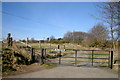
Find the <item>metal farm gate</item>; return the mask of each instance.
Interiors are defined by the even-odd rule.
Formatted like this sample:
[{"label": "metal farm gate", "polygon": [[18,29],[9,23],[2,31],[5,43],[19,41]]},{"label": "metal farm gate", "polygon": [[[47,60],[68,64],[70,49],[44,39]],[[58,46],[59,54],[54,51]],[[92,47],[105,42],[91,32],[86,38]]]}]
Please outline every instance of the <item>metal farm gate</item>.
[{"label": "metal farm gate", "polygon": [[108,67],[112,69],[113,63],[113,51],[99,50],[87,50],[71,49],[56,49],[46,48],[42,48],[41,53],[41,60],[42,64],[48,63],[51,64],[58,64],[68,66],[78,66],[76,67],[80,66],[78,67],[86,66],[91,67],[89,66],[94,67]]}]

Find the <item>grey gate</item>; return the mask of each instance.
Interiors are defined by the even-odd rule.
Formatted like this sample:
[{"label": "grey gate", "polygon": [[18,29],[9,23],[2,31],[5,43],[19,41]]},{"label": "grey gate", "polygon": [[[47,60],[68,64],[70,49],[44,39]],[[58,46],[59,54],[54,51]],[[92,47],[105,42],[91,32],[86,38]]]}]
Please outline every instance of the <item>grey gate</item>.
[{"label": "grey gate", "polygon": [[84,66],[100,67],[110,67],[112,70],[113,60],[113,51],[97,50],[87,50],[71,49],[55,49],[43,48],[41,51],[41,61],[43,65],[44,63],[57,64],[66,65],[71,66],[69,65],[73,66],[71,65],[76,66],[81,66],[79,67]]}]

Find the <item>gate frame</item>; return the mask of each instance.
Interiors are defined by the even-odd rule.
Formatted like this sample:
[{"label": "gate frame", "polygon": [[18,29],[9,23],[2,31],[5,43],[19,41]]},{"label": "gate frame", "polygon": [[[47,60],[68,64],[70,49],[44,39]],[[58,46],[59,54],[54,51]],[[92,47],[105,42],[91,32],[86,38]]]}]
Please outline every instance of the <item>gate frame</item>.
[{"label": "gate frame", "polygon": [[[94,51],[105,51],[109,52],[109,56],[108,60],[109,58],[108,63],[108,67],[112,69],[113,67],[113,51],[103,50],[85,50],[71,49],[65,49],[65,51],[70,50],[75,51],[75,66],[77,66],[77,52],[80,51],[92,51],[92,65],[93,67],[94,60],[93,55],[94,57]],[[42,48],[41,51],[41,63],[44,64],[46,63],[46,50],[48,49],[52,49],[50,48]],[[59,64],[61,64],[61,56],[60,55],[59,57]],[[60,54],[61,55],[61,51],[60,52],[59,50]]]}]

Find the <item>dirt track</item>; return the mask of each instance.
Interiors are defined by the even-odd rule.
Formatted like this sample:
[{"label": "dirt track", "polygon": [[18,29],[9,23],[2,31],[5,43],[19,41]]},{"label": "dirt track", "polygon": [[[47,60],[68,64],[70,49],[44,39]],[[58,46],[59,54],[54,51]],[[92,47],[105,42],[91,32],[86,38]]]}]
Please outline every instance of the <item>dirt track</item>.
[{"label": "dirt track", "polygon": [[[86,66],[82,67],[77,67],[73,65],[75,64],[70,64],[70,65],[66,63],[70,63],[70,61],[74,61],[74,58],[63,58],[61,64],[63,64],[59,66],[52,69],[50,69],[34,72],[29,73],[13,76],[9,76],[7,77],[14,78],[118,78],[118,74],[117,73],[113,73],[110,68],[102,68],[98,67],[100,68],[88,66],[84,67]],[[70,56],[72,57],[75,55]]]},{"label": "dirt track", "polygon": [[102,69],[96,68],[90,67],[92,68],[88,67],[81,67],[67,66],[60,66],[52,69],[39,71],[30,73],[24,74],[13,76],[8,76],[11,78],[118,78],[118,74],[114,73],[113,74],[110,70],[109,72],[109,69]]}]

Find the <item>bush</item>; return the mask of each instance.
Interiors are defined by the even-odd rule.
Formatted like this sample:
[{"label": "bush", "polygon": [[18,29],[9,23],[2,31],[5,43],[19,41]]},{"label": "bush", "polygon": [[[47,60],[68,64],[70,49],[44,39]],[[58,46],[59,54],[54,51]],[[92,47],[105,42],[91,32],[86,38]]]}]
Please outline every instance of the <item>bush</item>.
[{"label": "bush", "polygon": [[103,49],[109,48],[113,47],[112,46],[111,47],[112,43],[111,41],[99,42],[101,41],[97,41],[89,45],[89,47],[95,47]]},{"label": "bush", "polygon": [[2,56],[2,72],[9,72],[17,70],[12,66],[17,65],[22,65],[20,64],[25,65],[29,65],[30,64],[30,60],[29,62],[28,59],[26,57],[19,53],[14,52],[12,49],[7,48],[3,48],[2,51],[3,51]]},{"label": "bush", "polygon": [[10,65],[3,65],[2,68],[2,72],[8,72],[15,71],[17,70]]}]

